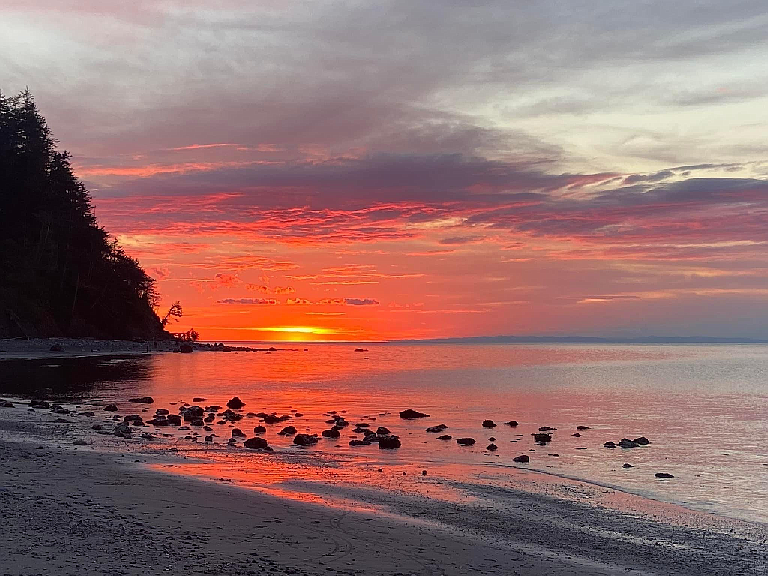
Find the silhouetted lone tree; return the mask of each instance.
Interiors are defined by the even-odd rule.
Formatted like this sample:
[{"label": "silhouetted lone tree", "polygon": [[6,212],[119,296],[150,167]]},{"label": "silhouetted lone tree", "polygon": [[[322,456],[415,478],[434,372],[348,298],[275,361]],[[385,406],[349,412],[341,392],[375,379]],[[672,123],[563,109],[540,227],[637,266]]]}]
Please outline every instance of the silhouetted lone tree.
[{"label": "silhouetted lone tree", "polygon": [[175,318],[176,321],[183,316],[183,312],[182,307],[179,301],[175,301],[171,306],[165,316],[162,318],[161,323],[162,327],[165,328],[169,322],[171,318]]},{"label": "silhouetted lone tree", "polygon": [[0,337],[61,335],[118,338],[155,338],[163,335],[161,322],[153,310],[158,301],[153,279],[110,238],[94,217],[89,193],[72,172],[68,152],[57,152],[54,139],[28,90],[16,96],[7,97],[0,94]]}]

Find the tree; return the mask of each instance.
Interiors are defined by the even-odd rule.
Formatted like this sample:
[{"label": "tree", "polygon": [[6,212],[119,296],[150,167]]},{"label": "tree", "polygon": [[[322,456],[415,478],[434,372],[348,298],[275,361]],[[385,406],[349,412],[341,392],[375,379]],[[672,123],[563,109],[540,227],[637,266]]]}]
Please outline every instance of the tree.
[{"label": "tree", "polygon": [[175,318],[177,322],[183,315],[182,307],[179,301],[175,301],[161,321],[162,327],[165,328],[169,322],[171,318]]}]

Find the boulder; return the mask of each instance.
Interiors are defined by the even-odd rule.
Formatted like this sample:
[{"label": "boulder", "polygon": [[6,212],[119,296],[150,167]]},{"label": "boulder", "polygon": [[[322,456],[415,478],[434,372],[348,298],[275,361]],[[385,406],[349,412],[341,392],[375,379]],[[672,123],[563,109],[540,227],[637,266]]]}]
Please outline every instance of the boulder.
[{"label": "boulder", "polygon": [[126,415],[123,420],[125,422],[129,423],[138,421],[136,422],[142,423],[142,417],[139,415]]},{"label": "boulder", "polygon": [[180,409],[181,415],[185,421],[191,421],[194,419],[200,419],[204,416],[204,412],[201,406],[190,406],[188,407],[183,407]]},{"label": "boulder", "polygon": [[254,426],[253,433],[259,435],[257,434],[262,434],[266,433],[267,429],[263,426],[259,425],[255,427]]},{"label": "boulder", "polygon": [[540,444],[545,444],[551,442],[552,438],[551,434],[544,432],[538,433],[533,433],[534,441]]},{"label": "boulder", "polygon": [[401,419],[413,419],[424,418],[429,417],[429,415],[412,409],[407,409],[400,412],[399,414]]},{"label": "boulder", "polygon": [[530,460],[529,456],[525,455],[521,455],[516,457],[515,458],[514,456],[513,461],[517,463],[528,463]]},{"label": "boulder", "polygon": [[294,426],[287,426],[282,429],[279,433],[277,434],[285,436],[294,435],[298,432]]},{"label": "boulder", "polygon": [[641,437],[634,439],[633,442],[639,445],[643,446],[648,445],[651,443],[646,437],[642,436]]},{"label": "boulder", "polygon": [[401,447],[401,443],[399,437],[394,435],[389,435],[385,436],[382,436],[378,438],[379,449],[396,449]]},{"label": "boulder", "polygon": [[212,443],[214,440],[214,436],[212,435],[207,435],[204,437],[204,441],[207,443]]},{"label": "boulder", "polygon": [[657,478],[661,478],[664,479],[664,478],[668,479],[670,478],[674,478],[673,474],[659,472],[655,474],[656,479]]},{"label": "boulder", "polygon": [[181,426],[182,422],[182,420],[181,416],[177,415],[168,415],[167,418],[169,425],[176,426]]},{"label": "boulder", "polygon": [[458,438],[457,440],[457,444],[464,446],[470,446],[475,444],[475,439],[471,438]]},{"label": "boulder", "polygon": [[497,450],[499,448],[493,443],[492,443],[488,445],[486,449],[487,450],[492,452]]},{"label": "boulder", "polygon": [[322,436],[328,438],[338,438],[340,437],[340,433],[338,429],[336,428],[332,428],[327,430],[322,431]]},{"label": "boulder", "polygon": [[318,438],[316,435],[304,434],[297,434],[294,438],[293,443],[300,446],[310,446],[315,444],[318,442]]},{"label": "boulder", "polygon": [[451,440],[453,436],[449,435],[440,435],[442,436],[438,436],[437,439],[442,440]]},{"label": "boulder", "polygon": [[610,441],[609,441],[604,443],[604,447],[607,448],[616,448],[616,444],[614,442]]},{"label": "boulder", "polygon": [[577,425],[577,430],[582,431],[589,430],[590,428],[589,426],[579,425],[578,427]]},{"label": "boulder", "polygon": [[191,353],[195,350],[194,349],[192,345],[187,343],[184,343],[179,346],[179,352],[184,353]]},{"label": "boulder", "polygon": [[167,409],[160,408],[156,409],[156,415],[163,415],[167,416],[169,414],[169,410]]},{"label": "boulder", "polygon": [[42,400],[31,400],[30,403],[30,407],[35,408],[46,409],[50,408],[50,404],[46,401]]},{"label": "boulder", "polygon": [[204,418],[204,422],[208,423],[212,423],[215,419],[215,415],[214,413],[210,413]]},{"label": "boulder", "polygon": [[141,397],[129,399],[129,402],[134,403],[148,403],[146,404],[154,403],[154,399],[153,398],[149,396],[144,396],[146,397]]},{"label": "boulder", "polygon": [[165,426],[169,426],[169,421],[166,416],[158,415],[153,419],[148,421],[148,423],[153,425],[155,426],[159,426],[163,427]]},{"label": "boulder", "polygon": [[231,434],[233,438],[240,437],[244,437],[247,435],[238,428],[233,428],[231,432]]},{"label": "boulder", "polygon": [[623,448],[635,448],[640,446],[641,445],[631,440],[625,438],[620,441],[618,445]]},{"label": "boulder", "polygon": [[118,411],[118,407],[114,404],[109,404],[104,407],[104,411],[113,412],[114,412]]},{"label": "boulder", "polygon": [[202,418],[195,418],[190,421],[190,425],[193,426],[200,427],[204,426],[204,422]]},{"label": "boulder", "polygon": [[516,427],[518,426],[518,422],[514,420],[511,420],[505,423],[505,424],[511,427]]},{"label": "boulder", "polygon": [[391,433],[389,429],[385,427],[381,426],[377,428],[376,433],[378,435],[388,435]]},{"label": "boulder", "polygon": [[439,433],[447,429],[447,425],[443,424],[442,424],[434,426],[430,427],[429,427],[425,430],[429,433]]},{"label": "boulder", "polygon": [[624,463],[622,467],[626,469],[627,468],[631,468],[634,466],[628,463]]},{"label": "boulder", "polygon": [[231,409],[239,409],[243,408],[246,404],[238,397],[236,396],[227,402],[227,407]]},{"label": "boulder", "polygon": [[581,434],[578,432],[572,434],[573,437],[581,437]]},{"label": "boulder", "polygon": [[539,432],[541,432],[554,431],[558,429],[548,426],[543,426],[538,428]]},{"label": "boulder", "polygon": [[223,412],[221,416],[225,421],[236,422],[243,419],[243,415],[235,412],[232,409],[228,409]]},{"label": "boulder", "polygon": [[352,446],[358,446],[369,445],[372,443],[370,442],[371,441],[354,439],[349,441],[349,445]]},{"label": "boulder", "polygon": [[485,420],[482,422],[482,426],[485,428],[492,428],[496,427],[496,425],[494,421],[492,420]]},{"label": "boulder", "polygon": [[192,402],[205,402],[206,400],[206,398],[200,397],[193,397]]},{"label": "boulder", "polygon": [[248,439],[244,442],[244,447],[250,449],[268,449],[268,443],[266,439],[259,437],[256,437]]}]

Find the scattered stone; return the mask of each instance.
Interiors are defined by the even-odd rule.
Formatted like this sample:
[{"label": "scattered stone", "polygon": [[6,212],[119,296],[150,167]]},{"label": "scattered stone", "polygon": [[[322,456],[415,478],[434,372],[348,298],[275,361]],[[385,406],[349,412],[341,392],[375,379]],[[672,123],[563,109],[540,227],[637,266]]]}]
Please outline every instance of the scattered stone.
[{"label": "scattered stone", "polygon": [[169,415],[169,410],[167,409],[160,408],[156,409],[156,415],[165,415],[165,416]]},{"label": "scattered stone", "polygon": [[491,451],[495,451],[499,448],[493,443],[492,443],[487,446],[486,450]]},{"label": "scattered stone", "polygon": [[318,442],[318,438],[316,435],[304,434],[297,434],[294,438],[293,443],[300,446],[310,446],[315,444]]},{"label": "scattered stone", "polygon": [[620,441],[618,445],[623,448],[627,448],[628,449],[632,448],[636,448],[640,446],[641,445],[631,440],[625,438]]},{"label": "scattered stone", "polygon": [[626,469],[627,468],[631,468],[634,466],[628,463],[624,463],[622,467]]},{"label": "scattered stone", "polygon": [[181,416],[177,415],[168,415],[167,418],[169,425],[176,426],[181,426],[182,422],[182,420]]},{"label": "scattered stone", "polygon": [[655,474],[655,477],[658,478],[665,479],[674,478],[673,474],[659,472]]},{"label": "scattered stone", "polygon": [[193,397],[192,402],[205,402],[206,400],[206,398],[200,397]]},{"label": "scattered stone", "polygon": [[543,432],[539,433],[533,433],[532,435],[534,438],[535,442],[543,445],[544,444],[551,442],[552,438],[551,434]]},{"label": "scattered stone", "polygon": [[443,424],[439,424],[439,425],[428,427],[425,432],[432,433],[439,433],[447,429],[447,425]]},{"label": "scattered stone", "polygon": [[394,435],[386,435],[378,438],[379,448],[382,449],[396,449],[401,447],[401,443],[399,437]]},{"label": "scattered stone", "polygon": [[475,444],[475,439],[471,438],[458,438],[457,440],[457,444],[464,446],[470,446]]},{"label": "scattered stone", "polygon": [[528,463],[530,460],[529,456],[525,455],[521,455],[513,458],[513,461],[517,463]]},{"label": "scattered stone", "polygon": [[581,437],[581,434],[577,432],[572,434],[573,437]]},{"label": "scattered stone", "polygon": [[282,429],[279,433],[277,434],[285,436],[294,435],[298,432],[294,426],[287,426]]},{"label": "scattered stone", "polygon": [[248,439],[244,442],[244,447],[250,449],[265,449],[269,448],[267,440],[263,438],[259,437],[256,437]]},{"label": "scattered stone", "polygon": [[558,429],[551,427],[547,426],[543,426],[538,428],[539,432],[540,432],[554,431]]},{"label": "scattered stone", "polygon": [[352,446],[361,446],[366,445],[366,446],[371,444],[371,442],[367,440],[365,440],[353,439],[349,441],[349,445]]},{"label": "scattered stone", "polygon": [[327,430],[322,431],[322,435],[323,437],[332,438],[338,438],[340,437],[340,433],[338,429],[336,428],[332,428]]},{"label": "scattered stone", "polygon": [[212,435],[207,435],[204,437],[204,441],[207,443],[212,443],[214,440],[214,436]]},{"label": "scattered stone", "polygon": [[427,470],[422,470],[422,476],[426,476],[427,474]]},{"label": "scattered stone", "polygon": [[148,421],[148,423],[153,425],[156,426],[160,426],[162,427],[171,425],[170,424],[168,418],[164,416],[160,415],[158,415],[153,419]]},{"label": "scattered stone", "polygon": [[610,441],[604,443],[604,447],[607,448],[612,448],[610,449],[616,448],[616,444],[614,442]]},{"label": "scattered stone", "polygon": [[505,423],[505,424],[511,427],[516,427],[518,426],[518,422],[515,420],[511,420]]},{"label": "scattered stone", "polygon": [[549,453],[548,456],[553,457],[559,457],[559,453]]},{"label": "scattered stone", "polygon": [[254,426],[253,432],[258,435],[266,433],[267,429],[263,426],[259,425],[255,427]]},{"label": "scattered stone", "polygon": [[109,404],[104,407],[104,411],[113,412],[114,412],[118,411],[118,407],[114,404]]},{"label": "scattered stone", "polygon": [[79,439],[73,441],[73,445],[82,446],[86,445],[88,444],[85,440]]},{"label": "scattered stone", "polygon": [[99,431],[103,429],[103,426],[100,424],[95,424],[90,428],[93,430]]},{"label": "scattered stone", "polygon": [[639,445],[643,446],[651,444],[650,440],[643,436],[640,437],[635,439],[634,438],[633,442]]},{"label": "scattered stone", "polygon": [[238,397],[236,396],[227,402],[227,407],[231,409],[240,409],[244,407],[245,403],[241,401],[242,400]]},{"label": "scattered stone", "polygon": [[496,427],[496,425],[494,421],[492,420],[485,420],[482,422],[482,426],[485,428],[492,428]]},{"label": "scattered stone", "polygon": [[451,440],[453,436],[449,435],[440,435],[442,436],[438,436],[437,439],[442,440]]},{"label": "scattered stone", "polygon": [[31,400],[30,403],[30,407],[35,408],[45,409],[49,409],[50,408],[50,404],[46,401],[42,400]]},{"label": "scattered stone", "polygon": [[238,428],[233,428],[231,432],[231,434],[233,438],[240,437],[244,437],[247,435]]},{"label": "scattered stone", "polygon": [[154,403],[154,399],[153,398],[149,396],[144,396],[146,397],[142,397],[129,399],[129,402],[134,403],[145,403],[147,404]]},{"label": "scattered stone", "polygon": [[378,435],[387,435],[391,434],[390,430],[385,427],[381,426],[377,428],[376,433]]},{"label": "scattered stone", "polygon": [[577,430],[582,431],[588,430],[591,429],[589,426],[580,425],[576,427]]},{"label": "scattered stone", "polygon": [[429,415],[412,409],[407,409],[400,412],[399,414],[401,419],[413,419],[424,418],[429,417]]}]

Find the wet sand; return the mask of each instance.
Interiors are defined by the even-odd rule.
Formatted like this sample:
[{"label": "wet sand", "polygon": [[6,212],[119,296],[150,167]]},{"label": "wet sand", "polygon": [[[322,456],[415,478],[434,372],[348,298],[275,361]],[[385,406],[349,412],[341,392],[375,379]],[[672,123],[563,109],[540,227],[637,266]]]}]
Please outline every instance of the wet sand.
[{"label": "wet sand", "polygon": [[[384,515],[280,498],[231,484],[165,473],[162,467],[185,462],[183,455],[142,449],[142,440],[120,441],[111,445],[89,430],[90,419],[76,416],[61,418],[74,423],[56,423],[58,416],[46,410],[29,411],[27,405],[17,402],[13,408],[0,408],[0,508],[3,512],[3,529],[0,533],[0,574],[160,574],[170,572],[194,574],[599,574],[763,574],[766,570],[765,526],[723,521],[690,526],[619,512],[584,502],[570,502],[540,494],[494,489],[492,501],[504,505],[480,506],[471,502],[449,503],[373,489],[355,495],[392,513]],[[488,487],[466,485],[461,489],[480,493]],[[85,439],[89,446],[74,445]]]}]

